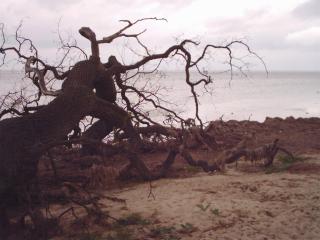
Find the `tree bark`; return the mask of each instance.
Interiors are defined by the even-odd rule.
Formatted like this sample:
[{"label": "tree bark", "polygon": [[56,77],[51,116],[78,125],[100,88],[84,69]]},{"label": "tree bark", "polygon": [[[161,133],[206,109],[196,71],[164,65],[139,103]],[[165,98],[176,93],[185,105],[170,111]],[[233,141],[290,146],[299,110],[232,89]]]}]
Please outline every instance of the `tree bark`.
[{"label": "tree bark", "polygon": [[[93,91],[94,83],[97,79],[102,66],[98,59],[93,58],[89,60],[77,63],[71,71],[64,83],[62,93],[46,106],[40,109],[36,112],[22,117],[7,119],[0,121],[0,137],[1,141],[0,148],[0,197],[2,204],[0,212],[3,216],[4,209],[12,202],[11,196],[20,194],[21,188],[27,188],[35,180],[37,173],[37,168],[39,159],[45,149],[45,146],[53,142],[64,138],[82,118],[88,115],[106,120],[105,125],[109,129],[114,126],[121,128],[131,137],[135,138],[140,137],[135,132],[126,111],[117,106],[95,96]],[[136,141],[131,140],[135,145]]]}]

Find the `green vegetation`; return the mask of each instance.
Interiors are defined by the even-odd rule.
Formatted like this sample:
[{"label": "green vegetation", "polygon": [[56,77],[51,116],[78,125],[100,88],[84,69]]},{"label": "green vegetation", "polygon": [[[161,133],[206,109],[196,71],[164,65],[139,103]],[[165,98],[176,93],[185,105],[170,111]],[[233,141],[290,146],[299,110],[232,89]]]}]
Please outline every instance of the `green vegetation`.
[{"label": "green vegetation", "polygon": [[110,240],[128,240],[137,239],[133,236],[135,235],[132,229],[129,228],[129,226],[138,225],[144,226],[150,224],[150,221],[148,219],[144,219],[139,213],[132,213],[127,215],[120,218],[117,222],[113,224],[113,233],[111,233],[105,238],[103,239]]},{"label": "green vegetation", "polygon": [[288,155],[280,155],[277,159],[279,163],[280,164],[275,164],[268,167],[265,171],[266,174],[281,172],[288,170],[292,165],[298,162],[304,161],[309,158],[305,157],[297,156],[292,157]]},{"label": "green vegetation", "polygon": [[205,205],[202,203],[195,205],[204,212],[209,208],[211,204],[209,203],[206,205]]},{"label": "green vegetation", "polygon": [[[119,219],[117,223],[112,225],[113,227],[109,232],[102,236],[92,233],[88,233],[80,237],[79,240],[130,240],[143,239],[142,236],[145,236],[147,228],[147,236],[153,239],[162,240],[179,240],[184,238],[180,237],[185,234],[190,234],[198,230],[194,225],[188,222],[181,224],[178,228],[174,226],[152,226],[150,221],[144,218],[138,213],[132,213]],[[146,227],[145,225],[150,225]],[[142,228],[144,230],[141,232]]]},{"label": "green vegetation", "polygon": [[165,240],[177,240],[182,239],[177,235],[176,230],[177,229],[173,226],[159,226],[151,229],[150,236],[158,239]]},{"label": "green vegetation", "polygon": [[215,208],[216,209],[210,209],[210,212],[213,214],[211,215],[219,216],[220,214],[220,213],[219,209]]},{"label": "green vegetation", "polygon": [[179,232],[185,234],[189,234],[197,230],[196,226],[195,228],[191,223],[187,223],[179,225],[181,226],[181,230],[180,228]]},{"label": "green vegetation", "polygon": [[124,226],[133,225],[149,225],[150,223],[150,221],[146,219],[145,219],[138,213],[132,213],[128,215],[119,219],[116,224]]},{"label": "green vegetation", "polygon": [[110,234],[106,237],[106,240],[130,240],[134,239],[133,236],[132,230],[131,230],[127,228],[121,227],[122,228],[117,228],[114,233]]},{"label": "green vegetation", "polygon": [[196,173],[202,171],[201,168],[194,166],[188,165],[184,167],[185,171],[189,173]]}]

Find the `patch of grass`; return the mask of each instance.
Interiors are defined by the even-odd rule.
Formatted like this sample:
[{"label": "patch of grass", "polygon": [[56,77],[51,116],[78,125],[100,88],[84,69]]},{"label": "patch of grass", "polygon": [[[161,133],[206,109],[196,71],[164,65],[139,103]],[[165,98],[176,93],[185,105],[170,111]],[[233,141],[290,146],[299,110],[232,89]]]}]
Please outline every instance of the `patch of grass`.
[{"label": "patch of grass", "polygon": [[200,171],[201,169],[200,168],[195,166],[188,165],[183,168],[189,173],[196,173]]},{"label": "patch of grass", "polygon": [[294,163],[303,161],[307,159],[307,158],[299,156],[296,156],[292,157],[288,155],[280,155],[277,159],[280,163],[280,165],[272,165],[266,168],[265,173],[267,174],[281,172],[288,170],[288,168],[294,164]]},{"label": "patch of grass", "polygon": [[284,170],[280,170],[279,167],[276,167],[272,165],[270,166],[268,166],[265,170],[265,174],[270,174],[280,172]]},{"label": "patch of grass", "polygon": [[177,229],[173,226],[159,226],[151,229],[150,236],[157,239],[166,240],[177,240],[182,239],[177,235],[176,230]]},{"label": "patch of grass", "polygon": [[192,225],[191,223],[187,223],[179,225],[181,226],[181,229],[179,231],[180,233],[187,234],[191,233],[195,231],[196,231],[197,228]]},{"label": "patch of grass", "polygon": [[104,239],[109,240],[132,240],[134,239],[132,231],[130,229],[122,227],[123,228],[117,228],[117,230],[112,234],[110,234]]},{"label": "patch of grass", "polygon": [[213,214],[211,215],[219,216],[220,214],[220,213],[219,209],[215,208],[216,209],[210,209],[210,212]]},{"label": "patch of grass", "polygon": [[173,226],[160,226],[158,227],[152,228],[151,230],[151,234],[156,237],[157,236],[159,236],[172,233],[175,229],[175,227]]},{"label": "patch of grass", "polygon": [[[143,226],[151,224],[149,220],[142,217],[141,214],[137,213],[132,213],[118,219],[113,225],[113,232],[108,235],[106,235],[108,236],[102,239],[107,240],[131,240],[136,239],[135,235],[133,231],[137,227],[134,225],[139,225]],[[130,226],[134,226],[132,227],[130,229]]]},{"label": "patch of grass", "polygon": [[195,205],[201,210],[204,212],[209,208],[211,204],[209,203],[206,205],[205,205],[202,203]]},{"label": "patch of grass", "polygon": [[282,163],[283,164],[291,164],[297,161],[298,159],[296,157],[292,157],[288,155],[281,155],[278,157],[278,161]]},{"label": "patch of grass", "polygon": [[119,225],[125,226],[132,225],[149,225],[150,223],[150,221],[146,219],[145,219],[138,213],[132,213],[128,215],[119,219],[117,223]]}]

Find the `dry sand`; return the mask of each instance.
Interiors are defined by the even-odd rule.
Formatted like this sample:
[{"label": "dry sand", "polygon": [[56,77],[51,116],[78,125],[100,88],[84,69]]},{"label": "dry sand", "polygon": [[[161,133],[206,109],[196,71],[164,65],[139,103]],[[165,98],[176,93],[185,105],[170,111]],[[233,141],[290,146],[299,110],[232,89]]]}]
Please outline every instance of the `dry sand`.
[{"label": "dry sand", "polygon": [[[278,173],[266,174],[261,170],[250,172],[243,170],[253,168],[248,166],[236,169],[232,166],[223,174],[214,174],[210,175],[203,173],[196,174],[194,177],[182,179],[162,179],[152,183],[152,192],[155,197],[149,196],[150,187],[149,183],[138,184],[131,187],[109,191],[108,195],[127,200],[125,203],[106,201],[107,209],[111,216],[119,217],[134,213],[140,213],[145,219],[151,219],[152,224],[144,227],[134,239],[199,239],[203,240],[222,239],[320,239],[320,155],[314,155],[307,160],[293,167],[291,173],[287,171]],[[174,226],[177,231],[178,238],[151,238],[150,233],[150,228],[156,228]],[[195,227],[188,233],[178,232],[182,224]]]},{"label": "dry sand", "polygon": [[[287,239],[316,240],[320,239],[320,118],[300,119],[288,118],[283,120],[278,118],[268,119],[263,123],[244,121],[240,122],[234,121],[224,122],[216,121],[212,131],[217,141],[227,148],[232,148],[246,135],[256,135],[256,141],[249,147],[255,147],[272,142],[276,138],[280,139],[280,145],[296,155],[311,154],[308,159],[291,163],[283,169],[279,161],[275,161],[275,168],[282,171],[266,175],[266,170],[260,166],[253,166],[248,162],[240,161],[237,170],[234,164],[228,165],[225,173],[206,174],[187,165],[182,158],[178,157],[168,174],[168,178],[152,182],[152,192],[150,196],[150,183],[125,183],[126,187],[118,187],[124,183],[115,182],[104,184],[100,190],[107,196],[125,200],[125,202],[106,200],[101,200],[110,216],[121,218],[137,213],[145,220],[150,221],[147,225],[141,223],[120,227],[115,224],[97,224],[91,219],[85,219],[89,224],[74,223],[70,228],[67,223],[74,220],[73,216],[65,215],[63,225],[65,232],[53,239],[137,240],[147,240],[154,239],[158,240],[197,239],[201,240],[226,239]],[[147,153],[141,156],[149,167],[153,168],[166,158],[166,152]],[[198,147],[191,152],[196,159],[213,160],[218,153],[205,151]],[[127,162],[116,158],[114,169],[121,169],[120,165]],[[57,206],[57,210],[62,211],[61,206]],[[89,231],[89,236],[82,235]],[[108,223],[114,223],[109,218]],[[76,210],[81,213],[81,208]],[[113,190],[108,189],[112,185]],[[97,234],[96,239],[93,234]]]}]

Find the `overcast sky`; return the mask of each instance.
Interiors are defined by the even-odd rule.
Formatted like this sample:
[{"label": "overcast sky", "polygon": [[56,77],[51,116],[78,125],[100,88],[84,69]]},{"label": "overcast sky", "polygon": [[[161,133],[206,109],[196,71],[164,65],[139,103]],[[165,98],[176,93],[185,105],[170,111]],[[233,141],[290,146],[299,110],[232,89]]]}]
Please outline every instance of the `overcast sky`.
[{"label": "overcast sky", "polygon": [[[66,37],[69,33],[78,38],[77,30],[82,26],[88,26],[97,32],[98,37],[110,34],[121,27],[120,19],[134,19],[153,16],[168,18],[168,23],[162,22],[141,24],[140,29],[149,28],[144,37],[157,49],[163,49],[174,42],[174,37],[205,39],[212,42],[221,42],[226,39],[245,39],[256,52],[263,57],[270,70],[320,71],[320,0],[116,0],[66,0],[62,1],[42,0],[2,0],[0,6],[0,22],[5,23],[7,32],[12,31],[23,19],[23,33],[33,39],[43,55],[49,56],[54,55],[57,39],[57,27],[60,18],[61,24],[61,31]],[[80,40],[79,44],[83,47],[87,47],[88,42]]]}]

